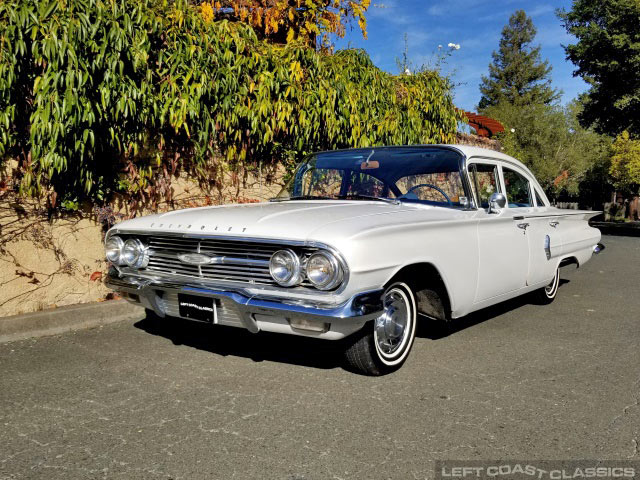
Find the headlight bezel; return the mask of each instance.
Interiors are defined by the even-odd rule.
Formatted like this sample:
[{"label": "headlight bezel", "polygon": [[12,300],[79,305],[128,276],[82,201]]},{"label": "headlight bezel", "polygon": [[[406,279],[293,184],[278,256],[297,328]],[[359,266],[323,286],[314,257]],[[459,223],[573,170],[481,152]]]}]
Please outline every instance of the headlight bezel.
[{"label": "headlight bezel", "polygon": [[[286,287],[291,287],[300,284],[304,278],[302,278],[303,270],[301,264],[300,258],[292,249],[279,249],[271,255],[269,262],[269,271],[273,280],[281,286]],[[274,264],[274,258],[279,255],[289,257],[292,264],[292,268],[291,275],[285,280],[279,279],[274,272],[275,269]]]},{"label": "headlight bezel", "polygon": [[[308,252],[297,252],[289,248],[282,248],[273,253],[269,261],[269,271],[271,276],[275,283],[282,287],[294,287],[305,283],[305,285],[321,291],[329,291],[334,290],[344,284],[347,272],[346,267],[340,257],[328,249],[322,248]],[[317,276],[311,270],[315,264],[314,259],[321,258],[325,266],[328,266],[329,274],[327,278],[323,280],[319,280]],[[288,264],[290,265],[289,274],[286,278],[276,272],[276,266],[274,260],[281,256],[285,256]]]},{"label": "headlight bezel", "polygon": [[[138,269],[146,267],[149,261],[149,256],[147,251],[147,247],[143,244],[141,240],[135,237],[125,240],[121,253],[121,264]],[[126,259],[127,249],[128,248],[136,254],[130,260]]]},{"label": "headlight bezel", "polygon": [[[325,250],[319,250],[310,255],[305,264],[305,276],[314,287],[320,290],[325,291],[332,290],[339,286],[344,281],[344,271],[341,263],[335,255],[329,251]],[[314,281],[313,276],[309,271],[313,263],[313,258],[323,258],[327,263],[331,267],[332,271],[327,280],[323,282]]]},{"label": "headlight bezel", "polygon": [[[105,244],[105,256],[109,262],[115,265],[122,265],[122,250],[124,246],[124,241],[121,237],[117,235],[113,235],[106,239]],[[118,252],[117,257],[112,259],[109,255],[109,246],[108,248],[109,243],[115,241],[117,245],[115,247]]]}]

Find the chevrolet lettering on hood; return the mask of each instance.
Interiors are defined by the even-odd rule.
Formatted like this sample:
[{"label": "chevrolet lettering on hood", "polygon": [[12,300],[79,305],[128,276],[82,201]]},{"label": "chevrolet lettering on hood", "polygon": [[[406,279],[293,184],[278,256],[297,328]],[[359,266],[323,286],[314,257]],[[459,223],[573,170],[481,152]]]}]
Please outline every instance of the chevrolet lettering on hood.
[{"label": "chevrolet lettering on hood", "polygon": [[264,203],[195,208],[158,214],[121,222],[107,233],[105,247],[110,267],[106,285],[148,310],[150,317],[176,317],[191,320],[244,328],[254,333],[266,331],[332,340],[344,339],[344,361],[351,369],[370,375],[384,375],[400,368],[411,351],[418,321],[436,327],[436,322],[450,322],[480,309],[530,292],[541,304],[553,301],[559,290],[561,266],[582,265],[604,249],[599,231],[588,224],[588,220],[601,212],[561,209],[551,206],[540,184],[526,166],[514,158],[495,151],[456,145],[431,145],[364,148],[311,154],[298,166],[278,196]]}]

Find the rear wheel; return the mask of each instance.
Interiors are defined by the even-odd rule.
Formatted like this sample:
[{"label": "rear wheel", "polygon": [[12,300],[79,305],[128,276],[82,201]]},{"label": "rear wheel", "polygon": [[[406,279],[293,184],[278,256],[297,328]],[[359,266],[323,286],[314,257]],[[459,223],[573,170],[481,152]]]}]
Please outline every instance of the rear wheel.
[{"label": "rear wheel", "polygon": [[362,331],[356,334],[347,348],[345,354],[347,363],[351,368],[364,374],[377,376],[390,373],[400,368],[408,356],[414,342],[416,326],[416,302],[414,292],[406,283],[396,282],[389,286],[383,295],[383,312],[379,317],[365,326]]},{"label": "rear wheel", "polygon": [[534,292],[537,303],[542,304],[550,304],[554,300],[557,295],[558,290],[560,281],[560,277],[559,275],[560,271],[558,267],[552,280],[550,284]]}]

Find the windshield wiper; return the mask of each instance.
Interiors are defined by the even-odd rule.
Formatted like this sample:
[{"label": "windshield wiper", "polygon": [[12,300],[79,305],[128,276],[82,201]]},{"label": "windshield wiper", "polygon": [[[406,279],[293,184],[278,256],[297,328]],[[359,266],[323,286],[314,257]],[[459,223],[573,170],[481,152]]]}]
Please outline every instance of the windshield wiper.
[{"label": "windshield wiper", "polygon": [[369,200],[380,201],[391,204],[397,205],[401,204],[401,201],[397,199],[393,199],[382,197],[378,197],[361,194],[348,194],[350,195],[337,196],[333,197],[329,196],[322,196],[306,195],[286,197],[276,197],[269,200],[271,202],[280,202],[292,200],[363,200]]},{"label": "windshield wiper", "polygon": [[397,205],[401,204],[400,200],[383,197],[377,197],[368,195],[360,194],[352,194],[348,195],[337,197],[341,199],[352,200],[358,200],[356,199],[369,200],[380,201],[391,204]]},{"label": "windshield wiper", "polygon": [[335,197],[324,196],[304,195],[299,196],[283,197],[276,197],[269,200],[271,202],[279,202],[293,200],[336,200]]}]

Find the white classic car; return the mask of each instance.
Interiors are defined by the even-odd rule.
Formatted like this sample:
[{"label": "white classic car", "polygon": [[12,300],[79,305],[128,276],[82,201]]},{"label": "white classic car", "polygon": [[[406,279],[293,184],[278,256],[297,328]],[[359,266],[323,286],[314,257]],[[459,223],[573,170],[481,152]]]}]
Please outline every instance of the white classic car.
[{"label": "white classic car", "polygon": [[244,328],[252,332],[268,331],[335,340],[344,339],[347,365],[369,375],[381,375],[399,368],[406,359],[414,341],[417,320],[445,322],[531,291],[541,302],[552,302],[559,288],[559,267],[568,264],[582,265],[602,249],[600,231],[588,225],[588,219],[600,212],[557,209],[552,207],[536,179],[522,163],[506,155],[485,149],[453,145],[366,148],[315,153],[299,165],[279,196],[266,203],[195,208],[132,219],[114,226],[106,236],[106,256],[111,265],[107,285],[161,317],[169,316]]}]

